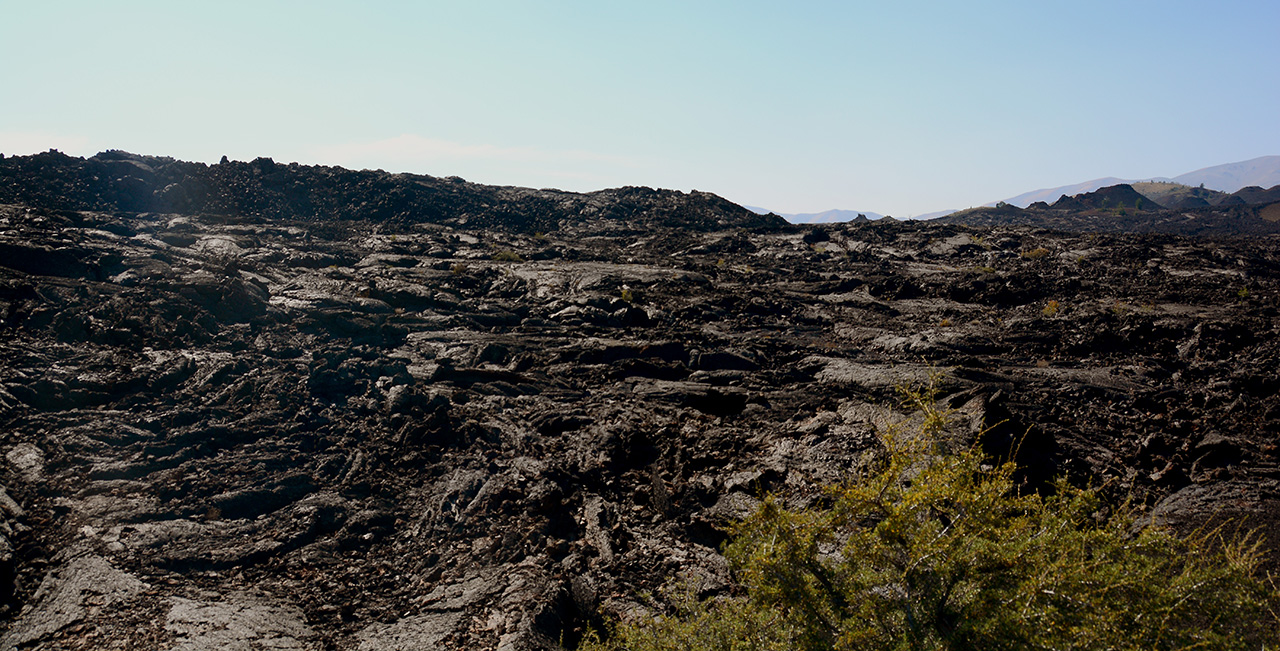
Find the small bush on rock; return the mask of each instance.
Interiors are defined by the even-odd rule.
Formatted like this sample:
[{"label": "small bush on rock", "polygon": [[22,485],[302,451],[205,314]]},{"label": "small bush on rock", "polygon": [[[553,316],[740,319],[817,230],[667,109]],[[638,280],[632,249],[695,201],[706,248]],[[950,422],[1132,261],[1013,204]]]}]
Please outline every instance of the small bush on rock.
[{"label": "small bush on rock", "polygon": [[911,429],[896,427],[880,433],[883,454],[876,466],[831,489],[830,507],[791,511],[770,497],[756,513],[736,526],[725,553],[735,571],[742,597],[703,601],[685,597],[668,616],[619,623],[609,640],[588,639],[583,648],[645,650],[707,649],[743,651],[761,649],[973,650],[1070,649],[1261,649],[1277,642],[1277,590],[1261,572],[1261,548],[1254,536],[1228,536],[1214,529],[1183,537],[1147,520],[1131,506],[1106,507],[1097,492],[1059,481],[1049,496],[1019,489],[1013,463],[995,463],[975,448],[948,453],[943,450],[946,413],[933,408],[932,391],[908,392],[908,400],[924,410],[923,423]]}]

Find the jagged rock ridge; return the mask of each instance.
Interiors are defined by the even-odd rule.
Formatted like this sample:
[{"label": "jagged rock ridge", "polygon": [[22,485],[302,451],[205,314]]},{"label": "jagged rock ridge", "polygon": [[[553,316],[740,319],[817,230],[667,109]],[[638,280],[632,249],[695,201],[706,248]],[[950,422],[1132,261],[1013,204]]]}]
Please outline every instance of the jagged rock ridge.
[{"label": "jagged rock ridge", "polygon": [[617,227],[642,229],[657,226],[675,226],[692,230],[768,227],[786,223],[779,217],[757,214],[712,194],[630,187],[581,194],[561,191],[482,185],[452,178],[276,163],[267,157],[245,162],[225,161],[215,166],[110,150],[84,160],[52,151],[41,154],[0,159],[0,202],[59,209],[217,215],[242,219],[287,219],[308,221],[367,220],[388,223],[432,223],[483,228],[501,227],[526,232],[548,231],[583,222],[612,223]]}]

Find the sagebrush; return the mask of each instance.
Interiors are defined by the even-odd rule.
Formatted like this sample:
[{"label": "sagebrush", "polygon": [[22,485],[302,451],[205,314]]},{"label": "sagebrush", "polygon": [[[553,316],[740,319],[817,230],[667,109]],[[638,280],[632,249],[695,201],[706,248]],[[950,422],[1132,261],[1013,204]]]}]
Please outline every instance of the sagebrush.
[{"label": "sagebrush", "polygon": [[1250,535],[1225,535],[1220,528],[1181,536],[1143,517],[1133,505],[1106,505],[1097,490],[1059,481],[1043,494],[1016,485],[1014,465],[987,458],[974,446],[947,453],[943,435],[947,414],[935,408],[931,390],[905,392],[924,416],[914,428],[893,427],[879,433],[882,453],[874,466],[832,489],[828,508],[792,510],[769,497],[755,514],[737,525],[725,550],[742,596],[701,601],[685,596],[665,615],[619,623],[606,641],[590,635],[584,649],[676,650],[837,649],[935,650],[1270,649],[1277,638],[1277,591],[1262,569],[1260,540]]}]

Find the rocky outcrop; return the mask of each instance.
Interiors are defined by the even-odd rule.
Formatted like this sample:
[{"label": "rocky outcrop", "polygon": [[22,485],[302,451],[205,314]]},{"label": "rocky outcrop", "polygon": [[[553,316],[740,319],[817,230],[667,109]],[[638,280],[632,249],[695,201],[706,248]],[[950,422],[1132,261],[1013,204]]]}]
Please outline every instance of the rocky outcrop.
[{"label": "rocky outcrop", "polygon": [[621,229],[641,229],[663,226],[699,231],[733,228],[776,228],[786,223],[780,217],[755,213],[709,193],[629,187],[582,194],[562,191],[480,185],[459,179],[279,163],[265,157],[246,162],[225,161],[213,166],[110,150],[87,159],[70,157],[52,150],[43,154],[0,158],[0,203],[15,203],[57,210],[126,211],[215,216],[234,221],[285,219],[319,222],[366,220],[399,224],[432,223],[479,229],[499,228],[529,233],[549,231],[589,222]]},{"label": "rocky outcrop", "polygon": [[[0,582],[0,648],[548,649],[569,646],[602,616],[663,609],[663,586],[675,579],[703,597],[725,593],[732,577],[719,549],[731,524],[772,492],[791,505],[810,504],[877,450],[876,430],[907,419],[894,387],[943,375],[939,398],[951,411],[954,437],[1017,461],[1031,486],[1062,474],[1144,502],[1162,520],[1188,527],[1224,513],[1279,539],[1280,453],[1270,433],[1280,431],[1278,245],[1274,239],[1206,241],[1170,236],[1074,235],[1022,228],[879,222],[825,227],[716,228],[692,229],[650,220],[662,194],[635,189],[566,199],[618,218],[557,218],[544,233],[489,228],[505,218],[477,211],[444,219],[328,220],[312,215],[254,217],[52,209],[15,205],[0,208]],[[680,195],[683,207],[714,198]]]}]

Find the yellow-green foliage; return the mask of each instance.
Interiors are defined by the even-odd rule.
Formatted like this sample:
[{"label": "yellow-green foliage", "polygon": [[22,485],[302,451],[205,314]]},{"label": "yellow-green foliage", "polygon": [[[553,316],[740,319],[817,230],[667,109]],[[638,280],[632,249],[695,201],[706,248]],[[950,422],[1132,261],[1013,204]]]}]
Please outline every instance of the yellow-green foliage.
[{"label": "yellow-green foliage", "polygon": [[652,650],[862,649],[871,650],[1049,650],[1259,649],[1277,642],[1276,589],[1260,575],[1260,553],[1255,539],[1224,536],[1215,530],[1182,537],[1147,521],[1128,505],[1106,508],[1097,492],[1059,481],[1047,497],[1017,486],[1012,463],[996,464],[973,448],[949,455],[942,450],[946,412],[933,408],[931,391],[909,393],[908,402],[925,408],[923,425],[880,432],[883,453],[877,466],[832,489],[830,507],[791,511],[770,497],[754,515],[738,524],[725,551],[745,597],[701,602],[686,597],[669,616],[620,624],[606,643],[590,638],[582,648]]},{"label": "yellow-green foliage", "polygon": [[1041,311],[1046,316],[1054,316],[1059,312],[1060,308],[1059,302],[1055,300],[1049,300]]},{"label": "yellow-green foliage", "polygon": [[496,251],[491,257],[492,260],[500,262],[523,262],[523,259],[517,252],[507,249]]},{"label": "yellow-green foliage", "polygon": [[1047,248],[1041,247],[1037,247],[1037,248],[1021,252],[1021,256],[1026,259],[1033,260],[1039,260],[1045,258],[1051,253]]}]

